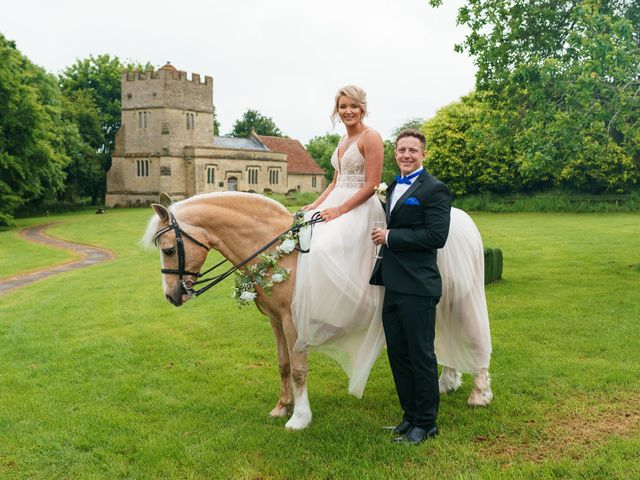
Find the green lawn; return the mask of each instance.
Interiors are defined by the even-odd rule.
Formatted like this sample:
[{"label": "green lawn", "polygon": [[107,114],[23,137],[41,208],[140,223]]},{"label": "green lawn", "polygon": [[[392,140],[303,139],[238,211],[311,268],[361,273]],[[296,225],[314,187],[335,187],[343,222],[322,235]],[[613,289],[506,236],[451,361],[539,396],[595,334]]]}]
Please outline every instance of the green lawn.
[{"label": "green lawn", "polygon": [[[0,478],[261,479],[512,478],[640,478],[640,214],[473,214],[488,246],[501,248],[504,255],[504,280],[487,287],[494,349],[492,367],[495,401],[488,409],[468,409],[469,377],[460,391],[442,398],[439,420],[442,436],[418,447],[393,445],[380,427],[398,421],[399,409],[386,357],[376,363],[362,401],[346,394],[346,378],[334,362],[316,353],[310,357],[309,394],[315,420],[305,432],[285,432],[285,420],[266,417],[278,397],[278,378],[275,348],[269,323],[252,307],[238,309],[233,302],[231,279],[179,309],[167,304],[162,295],[157,252],[144,252],[137,245],[151,210],[114,210],[103,216],[90,213],[56,216],[61,222],[49,231],[56,236],[115,250],[116,260],[86,269],[62,274],[0,297]],[[0,233],[0,277],[21,268],[32,269],[27,256],[52,254],[40,247],[16,248],[21,241],[12,231]],[[28,220],[28,223],[49,222],[50,218]],[[54,263],[65,259],[49,256]]]}]

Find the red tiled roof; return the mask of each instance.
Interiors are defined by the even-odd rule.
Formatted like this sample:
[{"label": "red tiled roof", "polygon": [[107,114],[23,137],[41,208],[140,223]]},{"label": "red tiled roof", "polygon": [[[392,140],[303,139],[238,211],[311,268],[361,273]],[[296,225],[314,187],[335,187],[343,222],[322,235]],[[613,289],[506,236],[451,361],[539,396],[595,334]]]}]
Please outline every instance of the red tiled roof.
[{"label": "red tiled roof", "polygon": [[324,175],[324,171],[318,166],[303,146],[298,140],[294,139],[270,136],[256,135],[257,139],[274,152],[287,154],[288,164],[288,173],[293,174],[311,174]]}]

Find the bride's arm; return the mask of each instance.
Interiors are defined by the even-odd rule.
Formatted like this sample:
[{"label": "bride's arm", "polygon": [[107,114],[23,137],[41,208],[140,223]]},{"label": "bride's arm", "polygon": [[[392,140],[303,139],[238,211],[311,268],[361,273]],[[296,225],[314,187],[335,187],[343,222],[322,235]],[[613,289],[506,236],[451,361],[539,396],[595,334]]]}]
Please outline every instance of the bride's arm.
[{"label": "bride's arm", "polygon": [[[382,140],[379,134],[373,130],[363,135],[362,144],[362,149],[365,160],[365,181],[363,186],[353,195],[346,201],[337,207],[324,210],[320,212],[325,221],[330,221],[351,210],[363,203],[374,194],[374,189],[380,184],[384,154],[384,149]],[[335,182],[335,176],[334,181],[330,187],[332,189]]]},{"label": "bride's arm", "polygon": [[303,207],[303,210],[313,210],[317,208],[317,206],[321,204],[331,192],[334,188],[337,180],[338,173],[336,170],[332,181],[326,188],[322,194],[312,203]]}]

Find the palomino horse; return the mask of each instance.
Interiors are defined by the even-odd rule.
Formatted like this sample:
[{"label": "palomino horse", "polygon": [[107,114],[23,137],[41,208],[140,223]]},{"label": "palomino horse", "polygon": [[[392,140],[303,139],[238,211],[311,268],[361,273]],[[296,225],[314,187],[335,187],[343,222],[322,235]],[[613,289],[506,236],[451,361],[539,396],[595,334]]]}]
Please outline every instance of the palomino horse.
[{"label": "palomino horse", "polygon": [[[183,305],[190,297],[188,292],[197,279],[197,274],[206,260],[208,249],[215,249],[236,266],[292,226],[293,216],[279,203],[260,195],[232,192],[197,195],[167,207],[157,204],[152,206],[157,214],[150,221],[142,241],[148,246],[158,243],[161,257],[163,290],[168,301],[176,306]],[[269,412],[273,418],[293,414],[284,427],[291,430],[298,430],[307,427],[312,417],[307,391],[307,351],[294,351],[297,335],[290,308],[293,292],[298,251],[280,258],[280,265],[291,270],[291,277],[287,281],[274,285],[269,296],[257,287],[256,304],[259,310],[269,318],[276,340],[280,378],[280,391],[277,405]],[[475,369],[474,388],[468,403],[475,405],[487,405],[491,399],[487,369],[491,346],[485,360],[474,360],[486,363]],[[460,376],[455,365],[449,365],[443,372],[439,389],[444,393],[460,387]],[[451,307],[457,303],[455,295],[469,295],[469,288],[461,288],[448,297],[443,293],[441,304]],[[443,284],[447,286],[446,275],[444,271]],[[445,334],[450,336],[457,333],[453,330]],[[460,327],[465,322],[458,322],[454,327]],[[483,269],[479,277],[483,283]],[[485,328],[488,334],[488,316]]]}]

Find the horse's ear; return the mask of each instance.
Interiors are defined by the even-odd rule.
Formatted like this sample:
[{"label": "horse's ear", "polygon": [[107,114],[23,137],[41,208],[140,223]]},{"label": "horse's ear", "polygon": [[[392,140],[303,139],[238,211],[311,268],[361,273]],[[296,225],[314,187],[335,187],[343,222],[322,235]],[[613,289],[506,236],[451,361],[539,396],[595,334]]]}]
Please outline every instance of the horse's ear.
[{"label": "horse's ear", "polygon": [[151,206],[159,217],[163,222],[168,222],[169,218],[169,213],[167,209],[167,208],[162,205],[158,204],[152,204]]},{"label": "horse's ear", "polygon": [[161,192],[159,201],[161,205],[167,208],[173,203],[172,199],[170,197],[166,192]]}]

